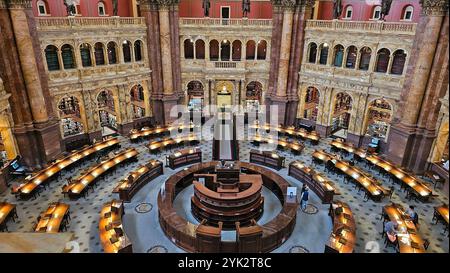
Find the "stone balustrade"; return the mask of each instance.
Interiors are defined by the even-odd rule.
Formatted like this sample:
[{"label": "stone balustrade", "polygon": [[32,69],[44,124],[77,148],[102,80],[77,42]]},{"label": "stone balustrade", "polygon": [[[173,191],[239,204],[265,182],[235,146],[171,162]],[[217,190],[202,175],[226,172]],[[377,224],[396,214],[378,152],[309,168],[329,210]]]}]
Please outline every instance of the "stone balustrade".
[{"label": "stone balustrade", "polygon": [[272,28],[272,19],[248,19],[244,18],[240,19],[233,19],[211,18],[180,18],[180,27],[187,26],[204,26],[225,27],[223,28],[230,27],[239,27],[248,26],[265,27]]},{"label": "stone balustrade", "polygon": [[59,31],[63,30],[78,29],[109,29],[113,28],[136,27],[140,27],[145,28],[145,21],[143,17],[53,17],[45,18],[37,17],[36,22],[38,31],[58,30]]},{"label": "stone balustrade", "polygon": [[382,34],[386,33],[395,34],[402,34],[415,35],[417,23],[407,23],[376,21],[355,21],[333,20],[307,20],[306,25],[306,31],[311,30],[327,30],[334,31],[357,32],[361,32],[378,33]]}]

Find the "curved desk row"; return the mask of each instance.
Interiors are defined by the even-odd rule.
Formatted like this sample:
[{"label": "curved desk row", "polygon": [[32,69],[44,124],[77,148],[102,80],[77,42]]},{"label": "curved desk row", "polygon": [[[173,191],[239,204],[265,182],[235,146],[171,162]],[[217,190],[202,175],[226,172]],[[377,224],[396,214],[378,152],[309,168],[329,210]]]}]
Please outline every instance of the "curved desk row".
[{"label": "curved desk row", "polygon": [[150,142],[147,146],[149,150],[150,153],[156,153],[164,149],[182,145],[197,145],[200,141],[198,136],[195,134],[187,134],[189,135],[184,135],[174,138],[166,138],[161,140]]},{"label": "curved desk row", "polygon": [[100,151],[104,151],[112,148],[118,145],[120,141],[116,138],[111,138],[87,147],[79,151],[74,151],[69,155],[61,159],[57,160],[49,166],[30,176],[25,179],[24,183],[15,188],[12,189],[12,193],[18,195],[22,197],[28,197],[35,192],[38,186],[48,181],[53,177],[59,174],[63,170],[73,165],[78,162],[91,156],[99,152]]},{"label": "curved desk row", "polygon": [[35,226],[34,230],[37,232],[56,233],[60,231],[65,225],[70,218],[70,214],[69,209],[70,209],[70,205],[62,203],[57,202],[51,204],[47,209],[47,210],[42,213],[38,219],[37,225]]},{"label": "curved desk row", "polygon": [[294,161],[289,164],[289,168],[288,175],[289,175],[308,185],[310,189],[316,193],[324,204],[331,203],[335,194],[339,194],[336,189],[333,183],[327,179],[324,175],[316,171],[312,168],[307,166],[301,161]]},{"label": "curved desk row", "polygon": [[267,125],[251,125],[250,128],[255,129],[268,131],[273,130],[277,131],[279,135],[287,135],[291,137],[294,137],[302,139],[306,139],[310,140],[312,144],[317,145],[319,142],[320,138],[319,134],[315,131],[309,132],[302,128],[298,129],[292,126],[288,127],[276,126],[272,126],[265,124]]},{"label": "curved desk row", "polygon": [[99,233],[100,241],[103,247],[104,253],[132,253],[132,246],[131,242],[128,238],[124,232],[122,224],[122,216],[124,213],[123,203],[117,200],[113,200],[113,201],[106,203],[103,207],[100,214],[99,227]]},{"label": "curved desk row", "polygon": [[123,180],[114,188],[113,193],[118,193],[121,200],[125,202],[130,202],[133,196],[144,186],[155,178],[163,174],[163,163],[160,161],[152,159],[148,163],[137,168],[135,171],[131,172],[127,178]]},{"label": "curved desk row", "polygon": [[[196,231],[199,226],[189,222],[176,213],[173,203],[178,193],[193,182],[195,173],[207,173],[213,171],[218,164],[217,160],[194,165],[171,176],[165,183],[164,191],[160,191],[158,198],[159,220],[162,228],[171,241],[187,251],[192,252],[237,252],[243,248],[239,246],[239,242],[220,241],[220,245],[208,245],[208,240],[204,240],[196,235]],[[262,231],[262,235],[258,242],[252,245],[251,252],[268,252],[274,249],[283,243],[291,234],[295,225],[297,209],[298,205],[296,200],[291,200],[286,198],[288,183],[286,180],[277,174],[263,167],[244,162],[237,162],[240,166],[241,171],[250,174],[259,174],[262,176],[263,184],[276,195],[282,204],[282,211],[271,221],[261,226]]]},{"label": "curved desk row", "polygon": [[255,145],[259,145],[262,143],[271,144],[276,145],[276,148],[282,150],[286,149],[290,149],[294,154],[300,154],[302,150],[306,147],[302,143],[294,141],[289,141],[283,138],[275,139],[271,138],[271,137],[259,135],[256,135],[252,137],[252,143]]},{"label": "curved desk row", "polygon": [[260,151],[252,149],[250,152],[250,156],[249,160],[251,163],[255,163],[259,164],[279,170],[283,168],[284,168],[285,162],[285,157],[283,157],[274,152],[266,151]]},{"label": "curved desk row", "polygon": [[182,124],[184,125],[179,125],[177,126],[173,125],[162,127],[158,127],[154,128],[144,127],[140,130],[135,129],[131,129],[129,137],[132,142],[136,141],[142,138],[150,137],[154,137],[162,135],[170,134],[172,132],[176,130],[176,133],[185,130],[193,131],[191,130],[196,126],[192,124],[188,125],[186,125]]},{"label": "curved desk row", "polygon": [[350,208],[346,203],[340,201],[336,201],[330,205],[330,215],[332,219],[333,223],[333,230],[330,237],[328,242],[325,247],[325,253],[353,253],[356,240],[356,225],[353,214]]},{"label": "curved desk row", "polygon": [[166,165],[168,165],[171,169],[175,169],[182,166],[190,164],[197,163],[202,161],[202,152],[200,148],[193,148],[189,149],[185,149],[179,150],[172,154],[167,157],[167,160]]},{"label": "curved desk row", "polygon": [[89,185],[93,184],[96,180],[109,171],[113,169],[120,164],[131,160],[135,160],[139,152],[135,148],[131,148],[124,151],[118,153],[114,155],[114,157],[107,159],[109,160],[104,161],[88,170],[87,172],[63,187],[62,194],[68,194],[70,198],[77,198],[81,196]]},{"label": "curved desk row", "polygon": [[18,218],[17,215],[16,209],[16,205],[5,202],[0,202],[0,231],[8,231],[6,223],[11,219],[14,221]]}]

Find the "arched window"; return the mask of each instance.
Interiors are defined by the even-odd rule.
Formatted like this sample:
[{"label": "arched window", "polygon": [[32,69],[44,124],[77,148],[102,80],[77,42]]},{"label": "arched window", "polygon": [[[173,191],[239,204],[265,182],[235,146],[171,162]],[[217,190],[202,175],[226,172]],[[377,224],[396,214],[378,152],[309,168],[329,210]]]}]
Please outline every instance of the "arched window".
[{"label": "arched window", "polygon": [[97,99],[98,111],[100,122],[102,127],[105,126],[115,129],[117,129],[116,117],[114,97],[112,91],[108,90],[103,90],[98,94]]},{"label": "arched window", "polygon": [[393,54],[393,59],[392,63],[391,74],[399,75],[403,74],[404,66],[406,59],[406,53],[402,50],[396,50]]},{"label": "arched window", "polygon": [[335,100],[334,109],[332,119],[332,131],[335,132],[336,130],[343,129],[348,129],[350,118],[352,106],[352,99],[350,95],[344,92],[341,92],[336,95]]},{"label": "arched window", "polygon": [[388,101],[383,98],[381,98],[373,101],[369,104],[367,122],[366,135],[379,138],[384,139],[386,138],[388,129],[390,125],[392,114],[392,107]]},{"label": "arched window", "polygon": [[253,60],[255,59],[256,49],[256,45],[255,41],[251,40],[249,40],[246,45],[246,59],[249,60]]},{"label": "arched window", "polygon": [[219,44],[217,40],[211,40],[210,43],[210,60],[213,61],[217,61],[219,58]]},{"label": "arched window", "polygon": [[195,45],[195,54],[196,59],[205,59],[205,42],[203,40],[199,39],[200,40],[196,40]]},{"label": "arched window", "polygon": [[97,42],[94,47],[94,52],[96,65],[105,65],[105,61],[104,52],[103,44],[99,42]]},{"label": "arched window", "polygon": [[52,45],[48,45],[45,50],[45,54],[47,65],[48,71],[53,71],[60,70],[60,67],[58,59],[58,49],[56,46]]},{"label": "arched window", "polygon": [[58,103],[58,108],[64,138],[65,137],[75,135],[83,132],[83,125],[81,119],[81,113],[79,103],[77,98],[72,96],[68,96],[61,99]]},{"label": "arched window", "polygon": [[257,60],[265,60],[266,58],[267,42],[264,40],[260,40],[259,42],[258,40],[257,55]]},{"label": "arched window", "polygon": [[320,94],[317,88],[311,86],[309,87],[308,87],[306,91],[305,102],[303,117],[306,119],[313,121],[316,121],[317,117]]},{"label": "arched window", "polygon": [[375,71],[377,72],[386,73],[387,71],[390,58],[390,52],[388,49],[384,48],[382,49],[380,49],[377,54],[377,61]]},{"label": "arched window", "polygon": [[49,12],[48,6],[46,1],[40,0],[38,1],[37,2],[38,15],[41,16],[45,16],[49,14],[48,12]]},{"label": "arched window", "polygon": [[142,42],[140,40],[136,40],[138,41],[135,41],[134,46],[134,57],[136,62],[141,61],[142,61]]},{"label": "arched window", "polygon": [[108,56],[109,64],[117,64],[117,47],[115,42],[109,42],[107,46],[107,50]]},{"label": "arched window", "polygon": [[368,70],[369,68],[370,60],[372,52],[370,48],[368,47],[362,47],[360,51],[360,58],[359,69],[362,70]]},{"label": "arched window", "polygon": [[97,5],[98,11],[98,15],[101,16],[105,16],[106,14],[106,10],[105,5],[103,1],[99,1]]},{"label": "arched window", "polygon": [[381,6],[374,6],[373,8],[372,15],[372,19],[377,20],[381,18]]},{"label": "arched window", "polygon": [[232,44],[232,60],[235,61],[241,61],[241,52],[242,44],[240,40],[234,40]]},{"label": "arched window", "polygon": [[350,46],[347,50],[347,56],[346,63],[345,67],[348,68],[355,68],[355,66],[357,55],[357,48],[354,46]]},{"label": "arched window", "polygon": [[193,59],[194,57],[194,47],[193,40],[191,39],[186,39],[184,42],[184,55],[185,59]]},{"label": "arched window", "polygon": [[316,61],[317,49],[317,45],[314,43],[310,43],[308,47],[309,52],[308,57],[308,62],[311,63],[315,63]]},{"label": "arched window", "polygon": [[62,46],[61,50],[64,69],[71,69],[75,68],[75,62],[73,48],[71,45],[66,44]]},{"label": "arched window", "polygon": [[230,41],[229,41],[225,39],[221,43],[221,61],[230,61],[231,53],[231,46]]},{"label": "arched window", "polygon": [[327,43],[325,43],[320,45],[320,49],[319,64],[325,65],[327,64],[328,56],[329,47]]},{"label": "arched window", "polygon": [[190,81],[187,86],[188,104],[188,109],[191,111],[201,111],[202,109],[203,102],[204,96],[204,88],[202,83],[198,81]]},{"label": "arched window", "polygon": [[412,5],[407,5],[403,10],[402,16],[402,20],[409,21],[411,21],[413,16],[413,13],[414,9]]},{"label": "arched window", "polygon": [[141,118],[145,116],[145,112],[144,93],[144,88],[139,84],[132,87],[130,93],[131,103],[133,108],[134,118]]},{"label": "arched window", "polygon": [[89,44],[85,43],[81,45],[80,46],[80,52],[82,64],[83,67],[90,67],[92,66],[91,51],[91,47]]},{"label": "arched window", "polygon": [[337,67],[342,67],[343,60],[344,48],[342,45],[336,45],[334,48],[334,58],[333,65]]},{"label": "arched window", "polygon": [[344,18],[347,19],[352,19],[353,11],[353,9],[351,5],[348,5],[345,9]]},{"label": "arched window", "polygon": [[262,92],[263,92],[261,83],[257,81],[252,81],[247,85],[246,90],[246,108],[247,112],[255,112],[260,109],[259,108],[260,104],[262,103],[261,98],[262,100]]},{"label": "arched window", "polygon": [[124,62],[127,62],[125,63],[131,62],[131,43],[132,42],[124,40],[122,46],[123,52]]}]

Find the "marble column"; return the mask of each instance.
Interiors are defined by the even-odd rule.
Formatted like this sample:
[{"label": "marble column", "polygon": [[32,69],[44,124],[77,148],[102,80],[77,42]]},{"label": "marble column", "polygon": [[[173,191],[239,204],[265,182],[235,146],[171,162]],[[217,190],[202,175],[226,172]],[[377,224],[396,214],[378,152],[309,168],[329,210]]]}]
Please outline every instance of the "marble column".
[{"label": "marble column", "polygon": [[[444,0],[421,0],[422,9],[422,13],[418,24],[411,54],[406,72],[406,77],[401,96],[401,101],[399,107],[400,111],[396,113],[393,124],[390,129],[388,150],[387,155],[390,160],[409,168],[417,172],[422,172],[424,168],[435,133],[429,130],[424,130],[420,125],[420,115],[429,107],[436,108],[431,105],[427,106],[425,97],[431,92],[430,86],[433,77],[441,72],[441,69],[448,69],[448,58],[442,62],[442,55],[438,48],[438,43],[443,44],[448,47],[448,28],[445,32],[445,22],[448,22],[448,1]],[[434,78],[439,81],[445,80],[446,76],[444,79]]]},{"label": "marble column", "polygon": [[173,94],[173,83],[172,72],[171,49],[170,32],[169,15],[169,11],[167,6],[160,6],[159,12],[160,30],[161,56],[162,54],[163,91],[165,95],[169,95]]},{"label": "marble column", "polygon": [[290,56],[292,32],[293,16],[293,9],[285,9],[283,13],[283,20],[282,35],[280,49],[280,54],[278,70],[278,77],[276,95],[279,97],[286,97],[287,93],[287,89],[288,73]]}]

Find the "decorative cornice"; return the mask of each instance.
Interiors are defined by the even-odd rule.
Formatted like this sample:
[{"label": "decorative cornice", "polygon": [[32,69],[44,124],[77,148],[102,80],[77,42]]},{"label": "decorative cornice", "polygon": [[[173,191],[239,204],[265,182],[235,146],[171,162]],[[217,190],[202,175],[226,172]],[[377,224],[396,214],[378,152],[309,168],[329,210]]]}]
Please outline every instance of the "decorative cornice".
[{"label": "decorative cornice", "polygon": [[449,0],[419,0],[420,5],[421,3],[422,9],[422,14],[426,16],[443,16],[448,13],[449,4]]},{"label": "decorative cornice", "polygon": [[286,10],[295,10],[295,9],[298,5],[299,2],[301,2],[301,0],[271,0],[273,5],[273,6],[277,6],[282,8]]},{"label": "decorative cornice", "polygon": [[[3,0],[3,2],[6,2],[9,9],[31,9],[32,5],[32,1],[30,0]],[[2,4],[1,3],[2,0],[0,0],[0,8]]]}]

